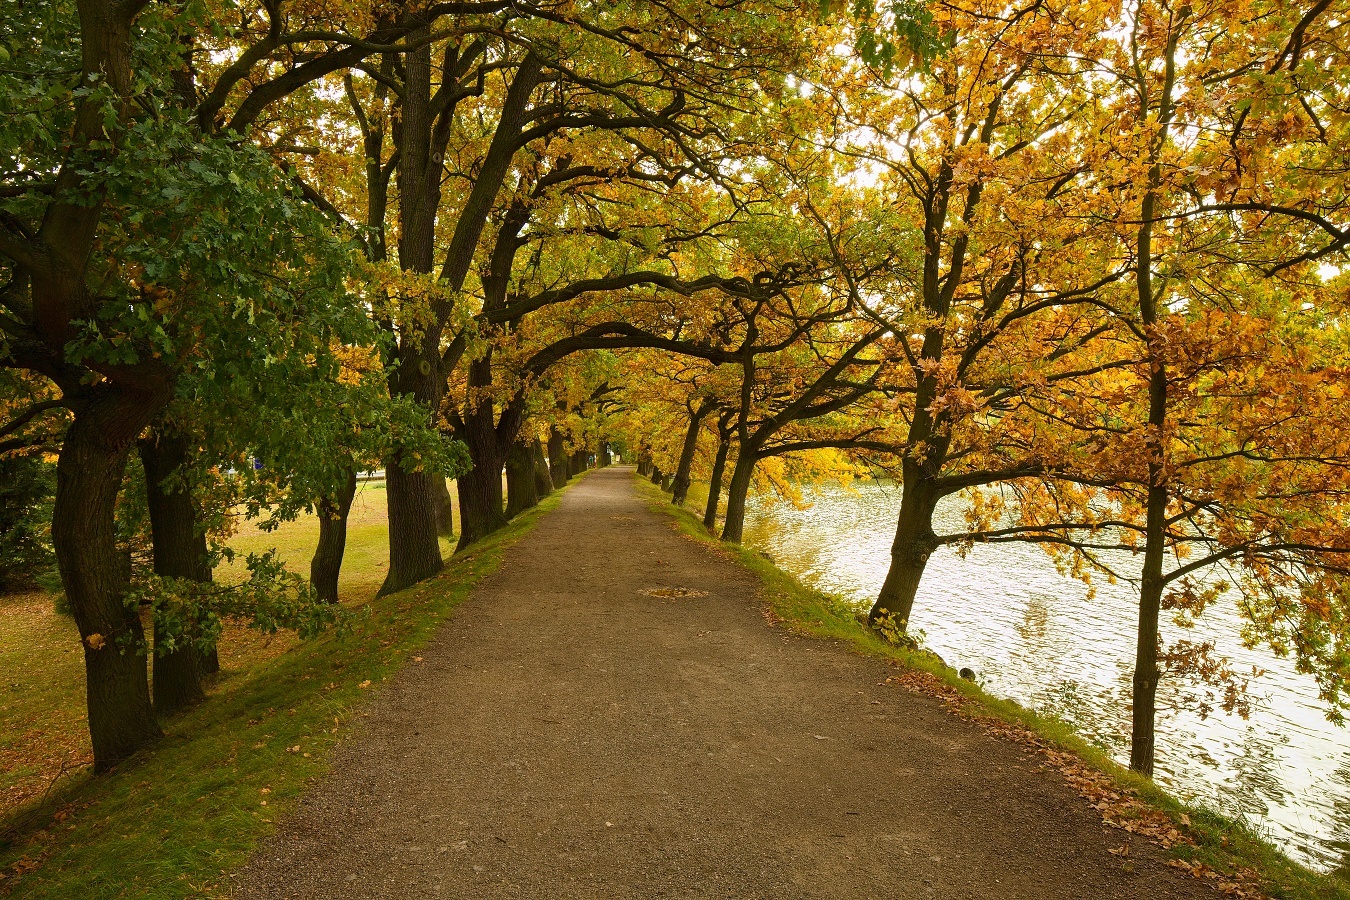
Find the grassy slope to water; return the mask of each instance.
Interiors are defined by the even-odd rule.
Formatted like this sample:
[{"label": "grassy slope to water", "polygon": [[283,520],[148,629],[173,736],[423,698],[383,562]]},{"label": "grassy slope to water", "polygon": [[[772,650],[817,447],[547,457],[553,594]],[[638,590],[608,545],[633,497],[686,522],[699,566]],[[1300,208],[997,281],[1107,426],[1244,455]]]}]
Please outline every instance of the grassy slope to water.
[{"label": "grassy slope to water", "polygon": [[[31,803],[0,820],[0,892],[23,898],[162,898],[226,896],[230,875],[313,781],[327,770],[327,752],[353,723],[378,685],[406,665],[417,665],[417,652],[478,581],[499,566],[504,550],[560,499],[556,493],[475,547],[449,560],[442,575],[404,592],[363,604],[350,629],[308,642],[284,641],[269,654],[243,652],[221,660],[227,672],[202,705],[167,723],[165,739],[104,777],[85,773],[60,781],[36,817]],[[387,554],[380,551],[387,535],[374,505],[351,529],[343,591],[364,601],[382,581]],[[234,543],[243,550],[274,546],[298,570],[307,560],[314,542],[301,522],[273,534],[241,533]],[[54,648],[42,642],[25,645],[7,639],[0,646],[6,664],[47,667]],[[42,696],[32,702],[69,707],[70,697]],[[63,661],[64,667],[80,674],[64,693],[82,692],[82,672]],[[0,748],[12,736],[0,731]]]},{"label": "grassy slope to water", "polygon": [[[1293,862],[1249,828],[1211,812],[1184,805],[1145,778],[1126,769],[1080,737],[1062,720],[1037,714],[1013,702],[991,696],[930,655],[894,647],[860,621],[854,609],[844,601],[805,586],[751,549],[717,542],[689,509],[673,507],[667,495],[644,478],[637,486],[652,508],[670,515],[681,533],[711,545],[715,551],[741,564],[760,578],[766,603],[774,615],[797,634],[841,642],[860,654],[885,658],[908,670],[929,673],[954,712],[982,723],[1023,729],[1032,739],[1075,758],[1125,798],[1137,798],[1152,811],[1163,814],[1193,845],[1181,844],[1171,850],[1179,863],[1198,864],[1223,875],[1246,872],[1269,896],[1290,900],[1350,900],[1350,873],[1317,874]],[[1120,803],[1113,803],[1113,814],[1122,812]],[[1016,731],[1004,733],[1017,740]]]}]

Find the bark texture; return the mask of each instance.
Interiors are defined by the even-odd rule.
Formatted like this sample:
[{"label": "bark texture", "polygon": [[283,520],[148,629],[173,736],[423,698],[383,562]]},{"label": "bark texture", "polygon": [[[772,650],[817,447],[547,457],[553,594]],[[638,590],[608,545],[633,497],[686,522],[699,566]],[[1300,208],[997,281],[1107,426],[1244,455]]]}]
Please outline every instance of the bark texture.
[{"label": "bark texture", "polygon": [[705,399],[695,408],[691,410],[690,417],[673,481],[672,504],[679,506],[685,502],[691,482],[690,475],[693,459],[696,451],[702,420],[713,408],[710,400]]},{"label": "bark texture", "polygon": [[[399,191],[399,263],[405,271],[428,276],[434,269],[434,240],[443,164],[436,151],[431,100],[431,44],[425,43],[404,56],[404,87],[399,106],[399,127],[393,130],[399,157],[397,176]],[[396,449],[385,462],[390,555],[389,569],[379,595],[400,591],[439,572],[443,566],[438,537],[436,479],[442,476],[420,471]],[[439,346],[442,327],[438,316],[436,321],[403,328],[395,350],[398,365],[389,378],[392,396],[410,396],[432,414],[438,409],[445,384],[440,372]],[[424,26],[409,33],[412,40],[425,40],[430,30]]]},{"label": "bark texture", "polygon": [[924,480],[918,464],[908,458],[904,464],[904,487],[895,536],[891,550],[891,562],[885,581],[869,614],[869,621],[874,624],[885,623],[906,632],[918,590],[928,561],[936,546],[932,520],[938,498],[931,485]]},{"label": "bark texture", "polygon": [[439,474],[420,471],[406,472],[396,463],[386,468],[386,486],[390,540],[390,568],[377,595],[382,596],[403,590],[439,572],[443,566],[438,537],[435,496],[435,480],[442,478]]},{"label": "bark texture", "polygon": [[721,539],[733,543],[740,543],[742,538],[748,492],[752,481],[753,471],[757,460],[748,449],[743,448],[737,459],[728,488],[728,496],[724,524]]},{"label": "bark texture", "polygon": [[560,488],[566,485],[572,474],[569,469],[569,458],[565,451],[564,436],[557,430],[551,428],[548,441],[548,459],[550,475],[555,488]]},{"label": "bark texture", "polygon": [[538,437],[532,442],[532,451],[536,492],[540,499],[548,496],[553,491],[553,485],[542,443]]},{"label": "bark texture", "polygon": [[[507,524],[509,518],[504,514],[502,477],[505,453],[499,439],[499,431],[492,403],[485,400],[466,410],[459,426],[460,435],[468,447],[473,463],[472,469],[457,480],[460,504],[461,530],[458,549],[463,549]],[[469,364],[468,379],[469,391],[492,385],[491,354]]]},{"label": "bark texture", "polygon": [[169,399],[168,389],[145,394],[111,386],[98,390],[77,411],[59,454],[52,536],[63,586],[83,643],[87,685],[88,717],[96,771],[105,771],[161,736],[151,702],[145,656],[145,637],[139,615],[122,603],[128,587],[128,574],[118,555],[113,513],[132,442]]},{"label": "bark texture", "polygon": [[730,435],[723,431],[719,436],[719,442],[710,476],[708,498],[703,519],[704,526],[710,531],[715,530],[722,488],[722,483],[730,447]]},{"label": "bark texture", "polygon": [[538,504],[539,496],[535,479],[533,449],[531,445],[516,441],[511,447],[506,460],[507,496],[506,517],[509,519]]},{"label": "bark texture", "polygon": [[[155,431],[138,443],[139,454],[145,473],[148,511],[151,524],[154,572],[159,576],[209,583],[212,579],[205,534],[194,507],[190,490],[181,477],[190,462],[187,440],[182,436]],[[195,642],[199,636],[195,620],[189,614],[185,633],[173,637],[174,649],[166,649],[165,644],[171,638],[158,620],[154,626],[153,683],[153,702],[156,713],[163,718],[205,699],[202,684],[202,654]]]},{"label": "bark texture", "polygon": [[346,544],[348,520],[357,485],[355,468],[347,470],[345,482],[337,495],[320,503],[317,510],[319,523],[319,541],[311,561],[310,574],[311,584],[318,598],[327,603],[338,603],[338,582]]}]

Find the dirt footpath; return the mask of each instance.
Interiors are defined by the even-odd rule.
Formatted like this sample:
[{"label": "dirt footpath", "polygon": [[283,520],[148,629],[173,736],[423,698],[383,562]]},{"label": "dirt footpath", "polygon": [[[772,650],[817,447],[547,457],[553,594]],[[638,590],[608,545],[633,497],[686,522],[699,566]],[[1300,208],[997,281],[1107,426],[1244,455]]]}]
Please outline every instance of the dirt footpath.
[{"label": "dirt footpath", "polygon": [[[631,468],[612,468],[589,475],[509,553],[500,571],[483,582],[416,662],[381,692],[358,734],[338,748],[333,771],[233,881],[244,898],[871,898],[1130,898],[1218,896],[1162,864],[1158,851],[1136,838],[1125,858],[1109,854],[1129,837],[1106,827],[1075,793],[1019,750],[943,712],[935,701],[880,683],[887,667],[823,642],[794,638],[765,623],[753,577],[676,532],[636,497]],[[671,600],[642,593],[673,586],[707,594]]]}]

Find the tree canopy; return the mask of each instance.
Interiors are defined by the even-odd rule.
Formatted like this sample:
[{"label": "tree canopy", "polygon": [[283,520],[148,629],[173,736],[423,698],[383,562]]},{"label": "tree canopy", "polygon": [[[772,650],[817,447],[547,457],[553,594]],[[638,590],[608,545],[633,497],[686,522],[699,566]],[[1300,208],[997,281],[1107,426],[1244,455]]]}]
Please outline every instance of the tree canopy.
[{"label": "tree canopy", "polygon": [[[904,487],[888,574],[869,621],[903,640],[928,557],[941,545],[1035,541],[1079,575],[1130,579],[1140,590],[1132,765],[1151,772],[1153,697],[1164,671],[1180,677],[1206,668],[1194,646],[1160,647],[1159,616],[1196,617],[1221,591],[1201,574],[1220,564],[1245,616],[1246,638],[1295,657],[1336,719],[1350,702],[1346,577],[1350,559],[1344,255],[1350,240],[1350,189],[1344,163],[1350,73],[1342,3],[1263,0],[812,3],[765,0],[629,2],[160,3],[155,0],[4,0],[0,19],[0,463],[21,460],[25,509],[51,501],[49,538],[85,653],[95,760],[104,769],[157,737],[156,717],[198,697],[222,608],[297,627],[330,619],[357,472],[387,473],[391,593],[437,573],[455,476],[463,549],[614,448],[684,502],[695,480],[710,484],[704,524],[739,542],[754,489],[794,496],[802,482],[876,475]],[[248,591],[228,599],[212,581],[215,517],[230,504],[276,520],[310,509],[323,523],[310,581],[288,579],[262,559]],[[140,493],[155,578],[128,563],[117,515]],[[966,529],[935,533],[936,503],[953,495],[968,504]],[[1110,548],[1138,553],[1139,571],[1121,571],[1100,554]],[[33,460],[56,461],[56,486],[46,488]]]}]

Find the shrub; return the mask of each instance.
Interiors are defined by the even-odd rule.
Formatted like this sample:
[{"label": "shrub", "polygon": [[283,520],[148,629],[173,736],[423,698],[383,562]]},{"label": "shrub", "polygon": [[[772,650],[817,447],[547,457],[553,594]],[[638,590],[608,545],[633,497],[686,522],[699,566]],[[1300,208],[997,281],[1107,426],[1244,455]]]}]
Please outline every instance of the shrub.
[{"label": "shrub", "polygon": [[55,562],[50,540],[50,523],[55,487],[55,465],[37,456],[0,457],[0,591],[13,591],[32,587],[55,569]]}]

